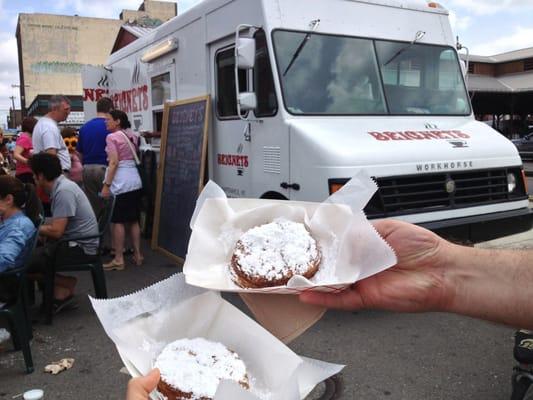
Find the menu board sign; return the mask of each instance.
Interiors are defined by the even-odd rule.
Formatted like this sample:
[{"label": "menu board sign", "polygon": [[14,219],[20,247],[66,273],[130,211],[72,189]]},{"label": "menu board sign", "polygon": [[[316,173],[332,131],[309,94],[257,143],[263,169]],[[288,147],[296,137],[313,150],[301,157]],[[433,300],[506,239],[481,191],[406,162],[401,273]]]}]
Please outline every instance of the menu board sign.
[{"label": "menu board sign", "polygon": [[185,258],[191,233],[189,225],[195,206],[197,198],[203,186],[207,153],[207,139],[210,96],[204,96],[186,100],[171,102],[165,104],[161,137],[161,148],[155,211],[154,233],[151,246],[180,261]]}]

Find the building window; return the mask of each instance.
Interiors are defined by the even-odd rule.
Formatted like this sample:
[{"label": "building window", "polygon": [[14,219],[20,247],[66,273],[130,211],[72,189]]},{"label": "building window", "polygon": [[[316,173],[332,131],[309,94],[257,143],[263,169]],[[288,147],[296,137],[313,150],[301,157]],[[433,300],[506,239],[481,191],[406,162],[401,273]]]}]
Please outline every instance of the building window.
[{"label": "building window", "polygon": [[533,70],[533,58],[529,58],[531,59],[525,59],[524,62],[524,71],[528,71]]},{"label": "building window", "polygon": [[473,62],[469,62],[468,67],[468,74],[473,74],[475,73],[474,64]]},{"label": "building window", "polygon": [[[216,54],[217,84],[217,98],[216,102],[218,117],[237,117],[237,104],[235,78],[235,51],[233,47],[222,51]],[[247,91],[247,70],[238,70],[239,82],[239,87],[241,93]]]},{"label": "building window", "polygon": [[278,107],[271,65],[268,50],[265,31],[261,29],[255,33],[256,47],[256,56],[254,72],[254,89],[257,96],[257,108],[255,111],[256,116],[261,117],[273,116],[277,113]]}]

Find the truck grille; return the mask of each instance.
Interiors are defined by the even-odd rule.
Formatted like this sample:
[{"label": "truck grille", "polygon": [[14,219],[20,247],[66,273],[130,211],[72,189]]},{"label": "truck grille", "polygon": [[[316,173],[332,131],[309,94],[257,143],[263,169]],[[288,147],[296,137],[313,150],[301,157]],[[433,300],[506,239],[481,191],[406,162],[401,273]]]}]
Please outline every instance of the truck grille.
[{"label": "truck grille", "polygon": [[[376,178],[379,188],[365,208],[365,212],[369,218],[379,218],[416,213],[447,210],[519,200],[527,198],[520,168],[504,168],[500,169],[455,172]],[[514,173],[516,180],[516,188],[512,193],[508,192],[507,173]]]}]

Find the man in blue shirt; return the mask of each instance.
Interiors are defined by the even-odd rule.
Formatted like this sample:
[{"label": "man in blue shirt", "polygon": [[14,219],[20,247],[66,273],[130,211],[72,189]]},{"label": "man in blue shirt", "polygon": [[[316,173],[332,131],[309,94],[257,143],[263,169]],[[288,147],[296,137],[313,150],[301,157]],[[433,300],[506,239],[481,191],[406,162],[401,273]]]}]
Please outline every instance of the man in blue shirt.
[{"label": "man in blue shirt", "polygon": [[96,215],[99,215],[103,205],[102,200],[99,196],[102,189],[107,162],[107,155],[105,150],[106,144],[106,138],[109,133],[106,127],[106,118],[110,111],[114,109],[111,98],[104,97],[97,101],[97,116],[86,123],[81,127],[77,146],[77,150],[80,154],[82,158],[83,170],[83,185],[86,194]]}]

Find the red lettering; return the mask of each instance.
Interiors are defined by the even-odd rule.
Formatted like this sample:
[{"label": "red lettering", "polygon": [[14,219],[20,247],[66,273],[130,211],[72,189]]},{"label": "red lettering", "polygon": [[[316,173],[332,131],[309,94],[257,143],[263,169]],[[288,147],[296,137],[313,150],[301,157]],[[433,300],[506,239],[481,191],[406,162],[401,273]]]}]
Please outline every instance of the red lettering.
[{"label": "red lettering", "polygon": [[406,140],[413,140],[407,136],[405,132],[398,132],[398,134]]},{"label": "red lettering", "polygon": [[248,167],[249,163],[248,160],[248,156],[244,156],[244,167]]},{"label": "red lettering", "polygon": [[132,90],[128,90],[126,93],[127,97],[127,111],[124,111],[128,113],[132,112]]},{"label": "red lettering", "polygon": [[377,140],[382,141],[388,141],[389,139],[388,137],[379,132],[367,132]]},{"label": "red lettering", "polygon": [[431,133],[429,132],[420,132],[420,133],[424,138],[429,140],[437,138],[438,140],[438,137],[437,137]]},{"label": "red lettering", "polygon": [[470,136],[469,135],[462,132],[463,131],[461,131],[455,130],[450,132],[453,132],[455,134],[460,138],[470,138]]},{"label": "red lettering", "polygon": [[134,87],[132,90],[132,110],[133,112],[137,112],[138,111],[137,102],[137,91]]},{"label": "red lettering", "polygon": [[407,136],[411,139],[418,140],[422,140],[425,138],[418,133],[413,131],[408,131],[404,133]]},{"label": "red lettering", "polygon": [[390,139],[395,140],[404,140],[404,139],[400,137],[398,132],[384,132],[382,133],[390,138]]},{"label": "red lettering", "polygon": [[83,89],[84,91],[84,100],[82,101],[95,101],[94,96],[94,89]]},{"label": "red lettering", "polygon": [[449,135],[445,134],[445,132],[443,131],[431,131],[431,135],[432,134],[436,136],[440,139],[450,139]]},{"label": "red lettering", "polygon": [[101,99],[104,95],[107,92],[103,89],[96,89],[96,90],[95,94],[96,92],[95,100],[97,101]]}]

